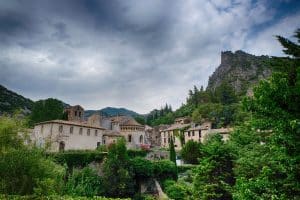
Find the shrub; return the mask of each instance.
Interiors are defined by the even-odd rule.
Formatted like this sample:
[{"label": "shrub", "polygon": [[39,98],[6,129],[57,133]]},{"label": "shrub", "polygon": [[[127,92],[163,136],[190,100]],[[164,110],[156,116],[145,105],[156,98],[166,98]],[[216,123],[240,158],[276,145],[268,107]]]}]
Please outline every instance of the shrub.
[{"label": "shrub", "polygon": [[186,163],[193,164],[198,164],[199,162],[198,160],[201,156],[201,144],[195,141],[189,140],[183,147],[181,151],[181,155],[183,159]]},{"label": "shrub", "polygon": [[96,171],[91,168],[87,167],[84,168],[80,170],[76,169],[73,172],[69,177],[65,187],[66,193],[66,194],[70,195],[81,196],[88,196],[90,197],[95,196],[101,194],[101,182],[100,178],[97,174]]},{"label": "shrub", "polygon": [[153,163],[154,171],[154,176],[160,180],[171,179],[176,179],[177,177],[177,169],[175,163],[169,160],[162,160],[158,161],[154,161]]},{"label": "shrub", "polygon": [[131,166],[134,173],[137,179],[142,179],[150,177],[153,177],[154,173],[154,169],[153,165],[151,161],[140,157],[137,157],[130,160],[130,166]]},{"label": "shrub", "polygon": [[145,157],[147,155],[148,151],[144,150],[136,150],[131,149],[127,150],[128,155],[130,158],[139,157]]},{"label": "shrub", "polygon": [[49,153],[48,155],[54,159],[54,161],[62,165],[66,163],[69,169],[71,169],[74,167],[84,167],[88,165],[90,163],[94,161],[101,162],[106,154],[107,153],[97,151],[87,150],[72,150],[68,151],[55,153]]},{"label": "shrub", "polygon": [[131,200],[129,199],[114,198],[98,197],[97,196],[91,197],[80,197],[62,196],[53,195],[51,196],[38,196],[40,195],[34,196],[27,196],[9,195],[0,195],[0,199],[13,200]]},{"label": "shrub", "polygon": [[191,190],[189,186],[182,182],[176,182],[172,180],[167,180],[163,182],[164,191],[165,191],[169,198],[176,200],[179,200],[186,199],[184,198],[191,195]]}]

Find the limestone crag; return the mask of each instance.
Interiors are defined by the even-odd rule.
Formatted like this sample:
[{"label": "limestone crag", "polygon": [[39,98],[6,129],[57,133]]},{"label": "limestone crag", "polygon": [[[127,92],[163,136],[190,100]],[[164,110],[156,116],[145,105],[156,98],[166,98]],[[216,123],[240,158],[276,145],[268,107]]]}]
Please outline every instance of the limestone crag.
[{"label": "limestone crag", "polygon": [[266,78],[270,76],[272,72],[269,62],[271,58],[268,56],[257,56],[249,54],[240,50],[233,53],[233,52],[229,51],[221,52],[221,64],[209,78],[207,89],[213,91],[218,87],[224,82],[225,82],[232,86],[232,87],[238,95],[245,95],[250,88],[260,80]]}]

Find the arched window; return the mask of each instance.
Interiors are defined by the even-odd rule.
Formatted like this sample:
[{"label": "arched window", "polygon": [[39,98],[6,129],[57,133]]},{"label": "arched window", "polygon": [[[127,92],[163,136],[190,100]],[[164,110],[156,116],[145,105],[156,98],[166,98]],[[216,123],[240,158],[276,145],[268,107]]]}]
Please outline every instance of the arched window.
[{"label": "arched window", "polygon": [[132,136],[130,135],[128,135],[128,142],[131,142],[132,140]]},{"label": "arched window", "polygon": [[62,140],[59,144],[59,151],[64,151],[65,149],[65,144]]},{"label": "arched window", "polygon": [[140,139],[139,137],[140,143],[143,143],[143,135],[140,135]]}]

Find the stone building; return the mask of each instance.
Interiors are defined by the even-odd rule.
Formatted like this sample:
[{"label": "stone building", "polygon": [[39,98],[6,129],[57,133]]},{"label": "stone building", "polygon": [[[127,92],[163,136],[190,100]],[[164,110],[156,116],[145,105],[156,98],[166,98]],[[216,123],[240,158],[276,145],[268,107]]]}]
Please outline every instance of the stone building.
[{"label": "stone building", "polygon": [[83,122],[84,120],[84,110],[80,105],[76,105],[74,106],[70,106],[63,111],[67,114],[67,117],[68,121]]},{"label": "stone building", "polygon": [[146,126],[145,129],[145,134],[146,140],[151,146],[152,147],[160,147],[161,145],[161,136],[160,132],[170,127],[170,125],[159,125],[154,127]]},{"label": "stone building", "polygon": [[115,117],[110,117],[111,123],[111,130],[118,131],[121,135],[125,137],[127,146],[127,148],[139,148],[143,145],[145,144],[145,126],[139,124],[136,120],[131,117],[127,116],[117,116]]},{"label": "stone building", "polygon": [[181,123],[176,123],[172,125],[168,128],[160,131],[161,139],[161,147],[168,148],[169,146],[171,137],[173,137],[175,150],[181,150],[182,146],[183,144],[184,146],[184,138],[179,137],[182,135],[183,135],[185,129],[189,127],[190,125],[191,124],[186,124],[179,122]]},{"label": "stone building", "polygon": [[210,135],[219,133],[223,138],[224,141],[228,141],[230,132],[232,132],[233,128],[228,128],[212,129],[212,123],[208,121],[204,122],[199,126],[195,126],[195,124],[191,123],[185,124],[183,120],[181,119],[177,119],[174,124],[170,127],[161,131],[160,130],[161,140],[161,147],[167,148],[169,147],[170,139],[172,136],[175,140],[174,141],[175,150],[181,150],[183,145],[190,140],[191,140],[203,143]]},{"label": "stone building", "polygon": [[32,141],[35,141],[36,145],[40,147],[48,147],[50,151],[59,151],[75,149],[87,150],[88,149],[92,150],[96,149],[99,145],[103,144],[103,134],[105,129],[99,126],[94,126],[78,122],[67,121],[61,120],[50,120],[52,121],[47,121],[36,124],[33,131],[31,138]]}]

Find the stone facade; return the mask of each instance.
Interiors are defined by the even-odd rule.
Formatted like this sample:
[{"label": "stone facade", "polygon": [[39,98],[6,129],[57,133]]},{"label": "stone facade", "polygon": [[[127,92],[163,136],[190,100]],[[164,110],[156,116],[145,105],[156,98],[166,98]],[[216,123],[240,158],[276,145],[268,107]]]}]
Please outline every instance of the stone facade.
[{"label": "stone facade", "polygon": [[88,150],[94,150],[98,146],[103,144],[103,136],[104,128],[97,126],[93,126],[77,122],[73,122],[61,120],[51,120],[53,121],[48,121],[36,124],[32,133],[31,140],[35,142],[37,146],[42,147],[48,147],[50,151],[58,151],[75,149]]},{"label": "stone facade", "polygon": [[70,106],[67,108],[66,108],[64,112],[67,114],[68,121],[83,122],[84,120],[84,109],[79,105],[75,105],[77,106]]}]

